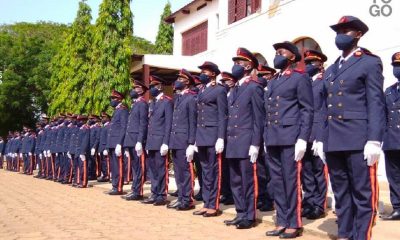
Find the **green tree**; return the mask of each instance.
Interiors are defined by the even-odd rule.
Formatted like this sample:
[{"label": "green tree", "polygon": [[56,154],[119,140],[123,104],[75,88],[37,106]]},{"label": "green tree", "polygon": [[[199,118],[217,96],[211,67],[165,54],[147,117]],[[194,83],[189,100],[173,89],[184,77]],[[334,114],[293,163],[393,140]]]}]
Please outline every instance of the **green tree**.
[{"label": "green tree", "polygon": [[52,62],[52,71],[51,86],[52,90],[51,95],[51,101],[49,110],[50,116],[60,112],[68,112],[81,113],[86,112],[89,110],[84,103],[91,99],[91,94],[85,94],[84,86],[90,79],[89,71],[91,64],[91,44],[92,40],[91,9],[86,0],[82,0],[79,4],[77,15],[71,27],[71,30],[58,54],[54,58]]},{"label": "green tree", "polygon": [[49,81],[51,76],[50,69],[50,62],[61,46],[63,34],[68,30],[68,26],[54,23],[38,22],[40,23],[18,23],[10,25],[0,25],[0,69],[1,73],[0,92],[0,134],[3,135],[9,130],[14,130],[21,129],[23,124],[33,126],[39,115],[48,109],[48,99],[50,91]]},{"label": "green tree", "polygon": [[161,16],[158,33],[156,38],[155,45],[155,49],[156,53],[163,54],[172,54],[173,50],[173,39],[174,31],[172,25],[165,22],[164,19],[169,16],[171,15],[171,5],[169,1],[168,1],[164,8],[164,10]]},{"label": "green tree", "polygon": [[156,53],[155,49],[155,45],[153,44],[149,41],[145,39],[140,37],[134,36],[133,39],[132,45],[132,49],[133,53],[138,54],[149,54]]},{"label": "green tree", "polygon": [[80,102],[80,105],[85,106],[86,109],[96,113],[109,109],[109,96],[112,89],[126,93],[130,86],[130,61],[132,52],[133,30],[133,16],[130,7],[130,0],[103,0],[100,6],[99,15],[95,25],[95,31],[93,45],[92,58],[91,79],[84,85],[84,95],[90,95],[92,99],[87,99],[83,102]]}]

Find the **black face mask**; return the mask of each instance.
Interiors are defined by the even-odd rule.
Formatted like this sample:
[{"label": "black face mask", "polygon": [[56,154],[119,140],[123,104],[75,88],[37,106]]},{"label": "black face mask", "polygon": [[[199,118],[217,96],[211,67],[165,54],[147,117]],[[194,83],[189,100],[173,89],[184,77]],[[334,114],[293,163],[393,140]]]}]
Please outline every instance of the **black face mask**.
[{"label": "black face mask", "polygon": [[118,106],[119,102],[118,100],[113,99],[113,101],[112,99],[110,103],[111,107],[116,108]]},{"label": "black face mask", "polygon": [[288,66],[289,62],[289,60],[285,57],[281,55],[276,55],[274,59],[274,68],[282,70],[286,68]]},{"label": "black face mask", "polygon": [[78,127],[82,127],[84,123],[82,121],[78,121],[77,124]]},{"label": "black face mask", "polygon": [[131,90],[130,95],[131,99],[135,99],[139,98],[139,95],[137,91],[133,90]]}]

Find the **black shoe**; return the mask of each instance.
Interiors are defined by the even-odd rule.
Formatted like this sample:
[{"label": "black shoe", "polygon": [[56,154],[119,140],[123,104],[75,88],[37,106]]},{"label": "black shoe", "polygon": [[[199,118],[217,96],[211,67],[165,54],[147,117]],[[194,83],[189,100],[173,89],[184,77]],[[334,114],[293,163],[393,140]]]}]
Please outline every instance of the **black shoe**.
[{"label": "black shoe", "polygon": [[121,191],[116,190],[118,189],[114,189],[110,191],[109,190],[108,194],[113,196],[118,195],[123,195],[123,192]]},{"label": "black shoe", "polygon": [[39,175],[36,175],[32,177],[36,178],[41,178],[41,176]]},{"label": "black shoe", "polygon": [[218,210],[214,211],[216,212],[210,213],[205,212],[203,215],[203,217],[216,217],[222,214],[222,211]]},{"label": "black shoe", "polygon": [[237,215],[234,219],[230,220],[224,220],[224,224],[228,226],[232,226],[238,224],[241,220]]},{"label": "black shoe", "polygon": [[190,210],[195,209],[195,205],[191,204],[181,204],[175,209],[178,211],[186,211]]},{"label": "black shoe", "polygon": [[202,196],[202,192],[201,191],[195,195],[194,198],[196,201],[202,201],[203,200]]},{"label": "black shoe", "polygon": [[228,199],[227,197],[223,203],[225,205],[233,205],[234,203],[233,197],[228,197]]},{"label": "black shoe", "polygon": [[313,212],[312,210],[311,214],[310,212],[306,218],[310,220],[314,220],[318,219],[323,218],[326,216],[326,213],[322,210],[318,208],[315,208]]},{"label": "black shoe", "polygon": [[123,199],[127,199],[125,198],[129,197],[133,195],[133,192],[130,193],[126,195],[120,197]]},{"label": "black shoe", "polygon": [[297,229],[293,232],[292,233],[288,233],[284,232],[279,235],[280,238],[283,239],[289,239],[296,238],[302,235],[303,231],[303,228],[299,228]]},{"label": "black shoe", "polygon": [[130,195],[125,197],[125,200],[130,201],[138,201],[143,199],[143,196],[132,194]]},{"label": "black shoe", "polygon": [[266,232],[266,236],[280,236],[280,234],[284,233],[284,232],[286,228],[279,228],[281,229],[271,230],[273,231],[268,231]]},{"label": "black shoe", "polygon": [[[77,188],[87,188],[87,187],[82,185],[78,185]],[[110,193],[110,195],[111,195],[111,194]]]},{"label": "black shoe", "polygon": [[308,207],[306,207],[302,209],[301,215],[302,217],[306,217],[313,212],[313,209]]},{"label": "black shoe", "polygon": [[198,216],[203,215],[207,212],[206,211],[196,210],[198,211],[194,211],[193,214],[194,215]]},{"label": "black shoe", "polygon": [[241,220],[236,224],[236,228],[239,229],[249,229],[255,226],[255,222],[256,221],[252,220],[243,219]]},{"label": "black shoe", "polygon": [[389,215],[381,217],[384,220],[400,220],[400,210],[395,210]]},{"label": "black shoe", "polygon": [[155,203],[155,199],[153,198],[149,198],[142,200],[141,203],[146,204],[154,204]]},{"label": "black shoe", "polygon": [[169,203],[165,200],[158,200],[154,202],[153,205],[156,206],[163,206]]},{"label": "black shoe", "polygon": [[170,193],[169,194],[169,195],[174,197],[178,197],[178,189],[177,191]]},{"label": "black shoe", "polygon": [[170,209],[176,209],[182,204],[178,201],[174,201],[176,202],[172,202],[167,205],[167,208]]},{"label": "black shoe", "polygon": [[97,180],[97,177],[95,176],[91,176],[87,179],[90,181]]},{"label": "black shoe", "polygon": [[266,204],[264,205],[259,208],[259,211],[264,212],[274,211],[275,209],[273,204],[269,205],[271,204]]},{"label": "black shoe", "polygon": [[108,182],[110,179],[107,177],[101,176],[103,177],[98,178],[97,181],[98,182]]}]

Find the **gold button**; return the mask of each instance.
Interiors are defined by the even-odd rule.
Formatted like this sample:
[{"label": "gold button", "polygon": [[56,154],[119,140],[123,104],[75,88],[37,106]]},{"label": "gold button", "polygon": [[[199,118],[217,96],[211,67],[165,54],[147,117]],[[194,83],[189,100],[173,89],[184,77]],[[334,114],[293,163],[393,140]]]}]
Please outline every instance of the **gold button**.
[{"label": "gold button", "polygon": [[278,120],[275,120],[274,123],[277,124],[278,124]]},{"label": "gold button", "polygon": [[332,104],[330,104],[329,103],[328,108],[331,108],[332,106]]},{"label": "gold button", "polygon": [[338,107],[342,107],[342,103],[338,103]]},{"label": "gold button", "polygon": [[275,112],[275,116],[278,116],[278,112]]},{"label": "gold button", "polygon": [[344,80],[340,80],[340,84],[343,84],[344,82]]},{"label": "gold button", "polygon": [[239,126],[236,125],[233,127],[237,128]]},{"label": "gold button", "polygon": [[271,101],[273,99],[270,97],[267,99]]},{"label": "gold button", "polygon": [[276,107],[279,107],[279,104],[276,104]]},{"label": "gold button", "polygon": [[338,96],[342,96],[344,94],[341,92],[342,91],[338,92]]},{"label": "gold button", "polygon": [[268,125],[272,124],[270,123],[272,122],[268,121]]},{"label": "gold button", "polygon": [[331,86],[335,83],[331,81],[330,84]]},{"label": "gold button", "polygon": [[332,93],[329,93],[328,96],[329,97],[331,98],[332,97]]},{"label": "gold button", "polygon": [[342,119],[343,118],[340,114],[338,117],[338,119]]},{"label": "gold button", "polygon": [[276,99],[279,100],[280,98],[280,96],[277,96]]},{"label": "gold button", "polygon": [[331,120],[332,118],[332,116],[328,116],[328,119]]}]

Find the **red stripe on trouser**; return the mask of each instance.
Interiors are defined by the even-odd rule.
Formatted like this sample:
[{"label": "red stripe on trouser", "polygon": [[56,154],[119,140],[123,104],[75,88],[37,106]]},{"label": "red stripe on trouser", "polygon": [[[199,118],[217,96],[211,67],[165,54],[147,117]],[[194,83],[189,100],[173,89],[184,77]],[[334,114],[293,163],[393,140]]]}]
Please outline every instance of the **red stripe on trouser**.
[{"label": "red stripe on trouser", "polygon": [[73,168],[73,162],[71,158],[70,160],[70,175],[68,181],[68,182],[72,182]]},{"label": "red stripe on trouser", "polygon": [[106,157],[107,171],[107,177],[110,178],[110,164],[109,157],[108,156],[104,156]]},{"label": "red stripe on trouser", "polygon": [[122,155],[118,157],[117,156],[119,163],[119,175],[120,179],[119,177],[118,187],[118,191],[120,192],[122,191],[123,177],[124,177],[123,174],[123,162]]},{"label": "red stripe on trouser", "polygon": [[376,180],[376,168],[377,164],[373,164],[375,165],[369,167],[370,175],[371,193],[372,199],[371,203],[372,211],[370,222],[368,226],[367,234],[366,239],[369,240],[371,239],[372,233],[372,228],[374,221],[375,217],[376,203]]},{"label": "red stripe on trouser", "polygon": [[254,219],[256,219],[257,215],[257,207],[258,191],[258,186],[257,169],[257,164],[255,163],[253,163],[253,173],[254,189]]},{"label": "red stripe on trouser", "polygon": [[96,152],[94,156],[95,156],[96,173],[97,178],[99,175],[99,165],[98,156]]},{"label": "red stripe on trouser", "polygon": [[29,174],[33,173],[32,172],[33,158],[34,157],[30,156],[30,163]]},{"label": "red stripe on trouser", "polygon": [[79,166],[75,169],[77,169],[77,174],[76,178],[77,180],[77,184],[80,184],[80,170]]},{"label": "red stripe on trouser", "polygon": [[87,160],[83,161],[83,185],[82,183],[83,187],[85,187],[87,186],[87,169],[86,164],[87,166],[87,161],[85,161]]},{"label": "red stripe on trouser", "polygon": [[326,185],[326,191],[324,203],[323,208],[324,206],[324,212],[327,208],[327,203],[328,193],[329,183],[328,168],[326,164],[324,166],[324,177]]},{"label": "red stripe on trouser", "polygon": [[221,181],[222,163],[222,153],[218,153],[217,156],[218,171],[217,182],[217,190],[216,205],[215,210],[219,210],[220,198],[221,185]]},{"label": "red stripe on trouser", "polygon": [[51,163],[52,167],[53,179],[55,179],[55,172],[54,159],[52,154],[51,156]]},{"label": "red stripe on trouser", "polygon": [[140,193],[142,197],[143,195],[144,187],[145,171],[145,163],[144,165],[145,157],[143,153],[142,154],[140,157],[141,169],[142,177],[141,175],[141,180]]},{"label": "red stripe on trouser", "polygon": [[131,176],[130,178],[131,174],[131,157],[129,152],[128,154],[128,159],[127,157],[128,162],[127,171],[127,177],[126,179],[129,184],[131,178]]},{"label": "red stripe on trouser", "polygon": [[296,184],[297,188],[297,207],[296,211],[297,219],[297,224],[299,228],[302,227],[302,219],[301,215],[302,201],[302,197],[301,180],[301,176],[302,164],[301,160],[297,162],[297,180]]},{"label": "red stripe on trouser", "polygon": [[169,177],[168,166],[168,161],[169,163],[168,158],[169,153],[168,151],[165,157],[165,193],[167,196],[168,192]]},{"label": "red stripe on trouser", "polygon": [[194,173],[193,162],[191,162],[193,161],[189,162],[189,169],[191,180],[190,184],[191,188],[190,195],[190,201],[193,202],[194,202],[194,180],[195,182],[194,177]]},{"label": "red stripe on trouser", "polygon": [[16,171],[18,171],[19,173],[20,169],[20,159],[21,158],[17,157],[17,164],[16,168],[17,166]]}]

